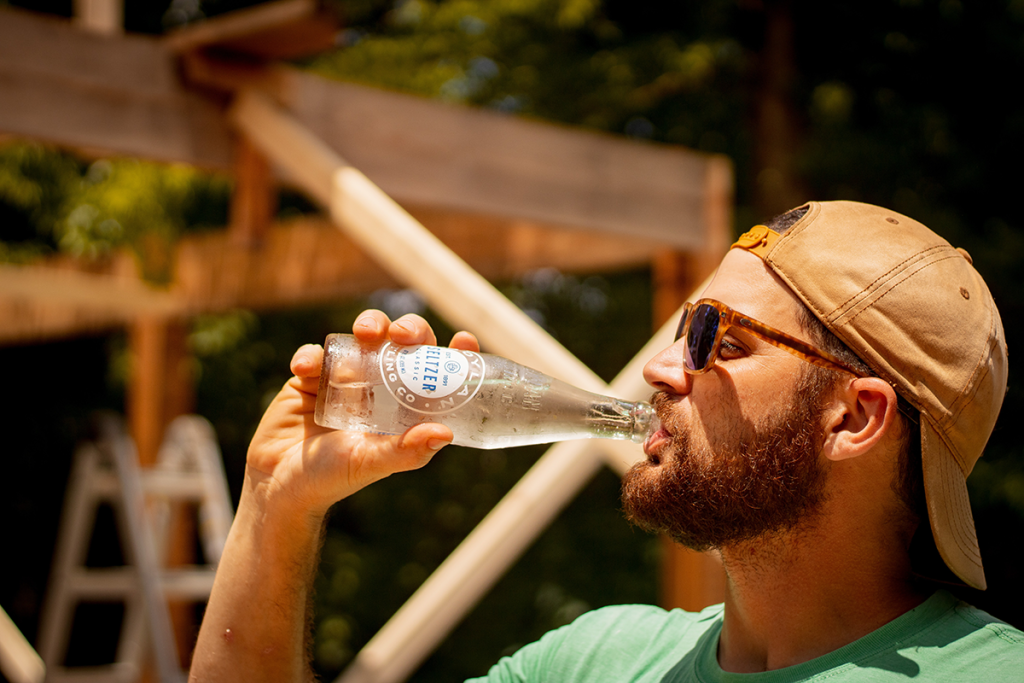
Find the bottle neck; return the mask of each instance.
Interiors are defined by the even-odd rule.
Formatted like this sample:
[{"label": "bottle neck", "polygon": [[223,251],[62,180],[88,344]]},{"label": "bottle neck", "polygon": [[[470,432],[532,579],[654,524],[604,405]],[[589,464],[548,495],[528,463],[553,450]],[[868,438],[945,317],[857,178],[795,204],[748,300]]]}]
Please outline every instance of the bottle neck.
[{"label": "bottle neck", "polygon": [[657,428],[658,421],[652,407],[646,402],[631,402],[603,396],[602,400],[593,402],[588,410],[588,422],[594,435],[599,438],[610,438],[630,440],[635,443],[643,443],[651,432]]}]

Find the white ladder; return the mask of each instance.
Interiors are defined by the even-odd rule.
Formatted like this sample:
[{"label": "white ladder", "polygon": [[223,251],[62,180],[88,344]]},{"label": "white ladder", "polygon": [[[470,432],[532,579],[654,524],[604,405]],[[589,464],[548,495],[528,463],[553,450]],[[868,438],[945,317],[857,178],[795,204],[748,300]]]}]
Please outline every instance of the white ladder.
[{"label": "white ladder", "polygon": [[[220,453],[211,425],[198,416],[180,416],[169,426],[155,467],[140,469],[134,445],[118,416],[104,413],[99,419],[97,440],[78,446],[67,489],[48,592],[40,626],[39,645],[48,683],[107,682],[130,683],[139,679],[147,653],[152,653],[155,673],[161,683],[181,683],[187,677],[180,665],[166,599],[171,598],[198,601],[208,599],[215,571],[232,519],[231,503]],[[125,609],[114,663],[100,666],[67,667],[65,661],[75,607],[82,602],[123,602]],[[199,502],[199,532],[207,565],[170,569],[164,567],[170,502],[183,500]],[[124,567],[87,568],[85,562],[99,504],[109,502],[114,510],[126,563]]]}]

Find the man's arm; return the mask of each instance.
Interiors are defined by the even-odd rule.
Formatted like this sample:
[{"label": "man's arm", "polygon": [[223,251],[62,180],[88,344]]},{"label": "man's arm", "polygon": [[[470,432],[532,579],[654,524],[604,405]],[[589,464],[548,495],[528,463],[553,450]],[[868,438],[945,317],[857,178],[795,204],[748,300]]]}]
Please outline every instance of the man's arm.
[{"label": "man's arm", "polygon": [[[311,585],[318,562],[324,519],[335,502],[392,473],[419,468],[453,438],[449,428],[436,424],[420,424],[395,437],[323,429],[312,422],[323,350],[317,346],[304,346],[297,351],[290,364],[293,375],[269,406],[250,444],[242,493],[199,634],[190,674],[190,681],[272,681],[276,683],[311,680],[306,641]],[[431,329],[419,316],[405,316],[392,324],[380,311],[366,311],[353,326],[355,335],[366,342],[390,338],[401,344],[436,343]],[[452,340],[452,347],[475,350],[478,346],[474,337],[461,332]]]}]

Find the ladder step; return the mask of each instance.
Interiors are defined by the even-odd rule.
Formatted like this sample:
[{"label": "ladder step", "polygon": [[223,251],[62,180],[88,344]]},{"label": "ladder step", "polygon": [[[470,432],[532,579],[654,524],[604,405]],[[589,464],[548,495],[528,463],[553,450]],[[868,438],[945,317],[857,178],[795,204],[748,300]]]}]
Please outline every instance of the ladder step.
[{"label": "ladder step", "polygon": [[86,600],[107,600],[136,594],[138,590],[136,574],[132,567],[113,567],[109,568],[92,568],[75,570],[67,577],[67,595]]},{"label": "ladder step", "polygon": [[69,668],[49,666],[46,670],[46,683],[115,683],[136,681],[139,677],[138,667],[128,662],[121,662],[108,665]]},{"label": "ladder step", "polygon": [[[169,498],[199,501],[208,493],[207,484],[202,474],[197,472],[181,472],[150,469],[139,471],[143,492],[148,495],[161,496]],[[94,491],[98,497],[110,499],[120,494],[120,482],[115,472],[110,471],[94,474]]]},{"label": "ladder step", "polygon": [[[137,573],[133,567],[112,567],[83,569],[72,572],[68,579],[67,589],[69,594],[85,600],[107,600],[134,595],[138,590]],[[167,598],[199,600],[208,598],[213,585],[215,574],[215,567],[186,567],[177,569],[168,569],[161,572],[159,577],[160,587]]]},{"label": "ladder step", "polygon": [[196,567],[195,568],[168,570],[163,571],[160,578],[161,586],[164,593],[168,598],[202,600],[208,599],[213,586],[216,568]]}]

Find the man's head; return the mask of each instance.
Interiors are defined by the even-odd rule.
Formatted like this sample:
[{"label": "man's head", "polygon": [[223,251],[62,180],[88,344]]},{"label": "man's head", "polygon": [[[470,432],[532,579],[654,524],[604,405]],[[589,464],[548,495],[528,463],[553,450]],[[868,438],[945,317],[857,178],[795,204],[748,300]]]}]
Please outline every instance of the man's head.
[{"label": "man's head", "polygon": [[[675,423],[688,440],[692,458],[675,458],[681,452],[655,437],[648,450],[677,462],[709,460],[708,452],[690,448],[695,440],[710,448],[759,458],[754,444],[762,436],[801,426],[779,424],[781,411],[812,423],[816,436],[807,441],[790,434],[785,446],[802,449],[807,460],[817,462],[819,451],[841,459],[879,446],[894,454],[890,469],[910,474],[898,478],[897,491],[911,513],[914,506],[914,459],[904,453],[915,442],[906,435],[919,430],[929,522],[939,551],[949,568],[970,586],[984,587],[984,578],[964,481],[990,435],[1006,387],[1006,352],[1000,319],[986,287],[966,256],[914,220],[877,207],[847,201],[809,205],[789,216],[779,232],[760,226],[743,236],[724,260],[714,281],[702,295],[840,357],[844,354],[864,372],[846,375],[838,391],[813,378],[823,372],[834,378],[845,371],[820,370],[742,330],[727,330],[718,364],[703,376],[674,372],[673,365],[682,363],[682,342],[659,354],[645,370],[649,381],[671,399],[669,431]],[[642,469],[632,476],[634,485],[659,479]],[[920,412],[919,427],[900,418],[897,408],[910,415]],[[830,399],[807,395],[807,383],[830,395]],[[811,495],[803,517],[811,516],[820,503]],[[801,471],[808,482],[820,476],[807,466]],[[726,423],[730,421],[751,425],[746,431]],[[739,437],[728,445],[724,429]],[[829,457],[815,466],[828,468]],[[716,458],[720,465],[735,457]],[[795,413],[802,409],[822,414]],[[662,465],[648,460],[648,468]]]}]

